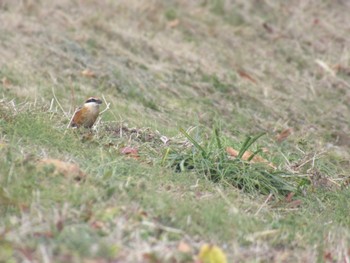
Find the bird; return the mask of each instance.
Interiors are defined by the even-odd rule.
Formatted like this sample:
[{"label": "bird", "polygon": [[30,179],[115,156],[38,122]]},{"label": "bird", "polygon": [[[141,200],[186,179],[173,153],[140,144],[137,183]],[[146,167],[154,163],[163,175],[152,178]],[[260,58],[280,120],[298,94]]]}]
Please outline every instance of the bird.
[{"label": "bird", "polygon": [[70,127],[74,127],[78,128],[82,126],[82,127],[87,128],[91,128],[94,124],[99,114],[99,107],[102,103],[102,101],[98,98],[94,97],[90,97],[85,101],[84,105],[78,108],[73,115],[70,123]]}]

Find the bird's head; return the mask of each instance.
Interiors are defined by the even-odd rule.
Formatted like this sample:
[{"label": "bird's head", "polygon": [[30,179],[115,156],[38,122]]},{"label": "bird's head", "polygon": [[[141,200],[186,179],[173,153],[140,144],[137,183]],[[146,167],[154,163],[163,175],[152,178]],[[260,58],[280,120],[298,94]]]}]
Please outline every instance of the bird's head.
[{"label": "bird's head", "polygon": [[102,100],[98,99],[100,98],[93,97],[91,97],[86,100],[84,105],[87,106],[92,106],[99,107],[100,104],[102,104]]}]

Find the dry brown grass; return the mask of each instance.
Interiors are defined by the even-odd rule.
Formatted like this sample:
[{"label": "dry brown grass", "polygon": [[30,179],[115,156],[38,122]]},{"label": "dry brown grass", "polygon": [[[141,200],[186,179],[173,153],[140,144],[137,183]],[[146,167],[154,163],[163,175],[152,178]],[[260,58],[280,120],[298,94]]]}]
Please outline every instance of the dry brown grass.
[{"label": "dry brown grass", "polygon": [[[141,126],[147,126],[176,133],[176,126],[202,125],[210,128],[217,121],[222,122],[225,130],[230,135],[263,130],[274,136],[288,127],[295,131],[287,139],[289,149],[303,152],[305,160],[312,159],[315,154],[326,151],[337,162],[339,170],[346,171],[350,165],[348,160],[350,147],[348,142],[349,126],[350,79],[349,36],[350,29],[349,2],[339,0],[329,1],[307,0],[278,1],[180,0],[175,1],[105,0],[98,1],[66,0],[40,1],[28,0],[2,0],[0,4],[0,93],[4,98],[50,104],[53,88],[64,110],[71,113],[87,96],[104,94],[111,105],[111,113],[107,112],[105,121],[124,121]],[[283,240],[283,234],[279,234],[277,239],[272,232],[253,238],[252,245],[243,247],[235,240],[226,247],[237,261],[273,261],[277,262],[314,261],[319,257],[311,245],[305,249],[298,244],[297,240],[287,248],[283,244],[279,250],[274,243]],[[177,242],[169,241],[153,245],[140,239],[140,233],[134,232],[130,247],[122,252],[122,258],[129,262],[142,261],[145,251],[157,251],[167,256],[167,250],[176,250]],[[339,227],[335,228],[325,239],[325,244],[332,253],[332,259],[348,259],[348,237],[341,238]],[[196,238],[184,235],[185,240],[198,249],[200,242]],[[114,223],[127,231],[132,230],[121,217]],[[90,78],[81,74],[87,68],[96,75]],[[301,158],[285,165],[290,170]],[[299,142],[308,144],[303,149],[299,149]],[[260,205],[247,201],[249,208]],[[16,231],[9,236],[17,242]],[[338,170],[332,173],[335,177],[340,178]],[[139,229],[151,227],[136,225]],[[42,255],[49,252],[42,248]],[[137,249],[138,254],[129,255]],[[121,235],[116,228],[116,236]],[[272,244],[264,242],[268,238]]]},{"label": "dry brown grass", "polygon": [[[115,98],[119,96],[118,91],[128,81],[148,96],[152,91],[160,95],[156,103],[162,107],[173,109],[179,105],[172,97],[188,98],[205,96],[212,99],[219,110],[226,112],[242,108],[246,97],[252,97],[258,100],[265,109],[264,117],[254,116],[264,129],[271,129],[269,120],[279,123],[278,127],[284,125],[296,126],[300,128],[315,125],[319,128],[324,125],[330,126],[335,118],[340,119],[333,129],[345,129],[345,125],[349,95],[348,75],[343,73],[348,67],[348,53],[346,49],[349,41],[346,37],[349,23],[345,4],[340,1],[295,1],[287,4],[270,1],[263,2],[229,1],[208,1],[206,5],[195,1],[179,1],[171,3],[160,1],[117,1],[53,1],[49,3],[30,1],[2,1],[2,9],[7,11],[1,13],[2,31],[1,67],[13,72],[19,83],[9,88],[11,93],[24,97],[35,97],[47,100],[50,95],[46,87],[53,85],[50,74],[57,78],[60,97],[68,103],[74,81],[81,78],[80,72],[87,68],[97,73],[98,80],[78,84],[83,93],[94,93],[96,88],[105,90]],[[207,87],[202,78],[203,73],[207,75],[215,74],[223,83],[235,83],[228,90],[232,95],[228,99]],[[175,10],[179,24],[171,29],[166,16],[167,10]],[[330,74],[315,61],[323,61],[335,74]],[[222,10],[215,14],[210,10],[222,3]],[[245,72],[254,82],[240,73]],[[236,97],[241,97],[240,101],[234,101]],[[72,103],[78,105],[81,99]],[[319,114],[324,117],[319,121]],[[235,23],[234,16],[239,17]],[[39,77],[42,83],[37,83]]]}]

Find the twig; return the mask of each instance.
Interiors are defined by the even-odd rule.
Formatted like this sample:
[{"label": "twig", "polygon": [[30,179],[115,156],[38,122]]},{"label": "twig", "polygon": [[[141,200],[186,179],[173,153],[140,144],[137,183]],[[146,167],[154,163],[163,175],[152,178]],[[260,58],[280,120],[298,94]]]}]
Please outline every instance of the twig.
[{"label": "twig", "polygon": [[317,59],[315,61],[316,65],[317,64],[326,72],[330,74],[330,76],[331,76],[347,87],[350,88],[350,84],[343,79],[337,76],[336,72],[326,63],[324,61]]},{"label": "twig", "polygon": [[253,215],[256,216],[259,214],[262,209],[272,197],[273,195],[271,192],[264,202],[259,208],[255,214]]},{"label": "twig", "polygon": [[[64,110],[62,106],[58,100],[55,94],[54,87],[55,86],[50,87],[52,88],[52,93],[56,102],[59,106],[63,113],[66,117],[68,120],[69,118],[69,117],[65,111]],[[49,72],[49,74],[51,78],[55,85],[56,83],[57,85],[57,81],[53,76],[51,72]]]},{"label": "twig", "polygon": [[49,111],[51,111],[49,112],[53,111],[54,99],[51,100]]},{"label": "twig", "polygon": [[102,97],[106,105],[106,108],[102,111],[101,111],[99,115],[100,115],[98,119],[94,125],[95,127],[100,123],[101,119],[101,118],[100,116],[105,112],[110,109],[110,103],[107,102],[103,94]]},{"label": "twig", "polygon": [[42,256],[42,262],[47,263],[51,262],[48,252],[45,246],[44,245],[40,245],[39,248],[40,251]]},{"label": "twig", "polygon": [[[199,186],[198,182],[199,184],[199,178],[198,180],[197,178],[196,183],[195,185],[191,185],[190,188],[190,189],[194,189],[198,187]],[[170,150],[170,147],[169,149],[168,147],[167,152],[165,156],[167,155]],[[164,157],[163,159],[165,159]]]},{"label": "twig", "polygon": [[341,184],[337,183],[336,181],[331,178],[326,178],[328,181],[334,184],[338,187],[341,187]]},{"label": "twig", "polygon": [[160,224],[156,224],[152,222],[148,221],[142,221],[142,225],[148,226],[154,228],[158,229],[157,228],[170,233],[180,234],[184,234],[184,232],[183,230],[170,227],[164,226]]},{"label": "twig", "polygon": [[326,153],[326,150],[323,151],[319,152],[321,153],[314,153],[313,157],[309,159],[308,159],[296,167],[300,168],[302,167],[311,161],[312,161],[312,167],[310,168],[311,170],[314,166],[315,160],[320,156],[325,153]]},{"label": "twig", "polygon": [[262,231],[260,232],[256,232],[252,234],[247,237],[248,239],[249,240],[256,241],[256,239],[261,237],[273,235],[281,231],[279,230],[281,229],[271,229],[269,230]]},{"label": "twig", "polygon": [[102,97],[106,105],[106,107],[101,113],[100,111],[100,115],[104,113],[105,112],[110,109],[109,105],[110,107],[110,103],[107,103],[106,99],[105,98],[103,94]]},{"label": "twig", "polygon": [[10,103],[16,113],[18,113],[15,102],[14,103],[14,99],[10,101]]},{"label": "twig", "polygon": [[283,152],[280,151],[280,153],[287,163],[288,167],[289,166],[291,165],[288,159]]},{"label": "twig", "polygon": [[73,119],[76,113],[79,109],[80,108],[77,108],[71,118],[67,126],[67,129],[71,126]]},{"label": "twig", "polygon": [[226,197],[228,196],[225,196],[221,189],[218,187],[216,187],[217,192],[218,192],[225,202],[229,205],[235,215],[236,214],[240,211],[230,202],[230,200]]}]

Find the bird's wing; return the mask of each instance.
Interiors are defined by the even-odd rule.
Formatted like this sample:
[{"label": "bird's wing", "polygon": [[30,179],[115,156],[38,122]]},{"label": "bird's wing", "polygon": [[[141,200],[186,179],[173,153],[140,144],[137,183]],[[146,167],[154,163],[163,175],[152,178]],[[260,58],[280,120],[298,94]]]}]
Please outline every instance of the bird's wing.
[{"label": "bird's wing", "polygon": [[68,127],[78,127],[77,119],[79,115],[79,113],[82,108],[82,106],[81,106],[77,108],[72,116],[72,117],[68,125]]}]

